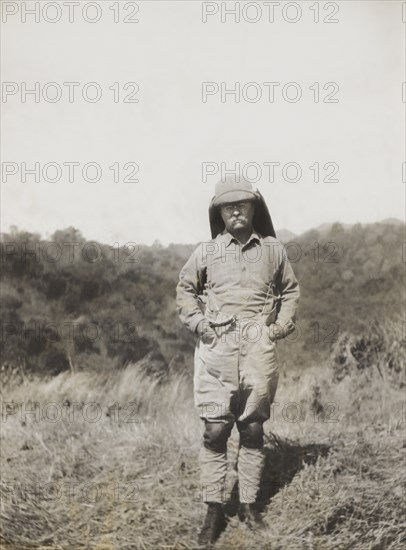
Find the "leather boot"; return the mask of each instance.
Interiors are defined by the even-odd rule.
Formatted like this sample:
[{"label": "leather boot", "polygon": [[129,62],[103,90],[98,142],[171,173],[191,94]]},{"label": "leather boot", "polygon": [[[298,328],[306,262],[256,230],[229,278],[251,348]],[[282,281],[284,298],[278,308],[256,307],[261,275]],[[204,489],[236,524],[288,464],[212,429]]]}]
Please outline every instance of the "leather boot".
[{"label": "leather boot", "polygon": [[208,503],[208,508],[204,523],[199,533],[198,540],[199,545],[205,548],[213,544],[219,537],[226,527],[226,522],[222,506],[220,503]]},{"label": "leather boot", "polygon": [[260,530],[266,528],[266,526],[258,509],[256,503],[241,503],[239,509],[239,519],[247,525],[250,530]]}]

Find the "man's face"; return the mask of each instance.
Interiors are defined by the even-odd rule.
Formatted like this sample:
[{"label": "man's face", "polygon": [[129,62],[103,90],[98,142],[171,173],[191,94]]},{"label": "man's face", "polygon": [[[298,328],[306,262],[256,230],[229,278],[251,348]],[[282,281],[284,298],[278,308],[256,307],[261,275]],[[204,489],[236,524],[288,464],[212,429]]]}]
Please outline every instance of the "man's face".
[{"label": "man's face", "polygon": [[255,208],[253,201],[239,201],[237,202],[229,203],[221,206],[220,212],[227,231],[232,232],[247,229],[252,229],[252,224]]}]

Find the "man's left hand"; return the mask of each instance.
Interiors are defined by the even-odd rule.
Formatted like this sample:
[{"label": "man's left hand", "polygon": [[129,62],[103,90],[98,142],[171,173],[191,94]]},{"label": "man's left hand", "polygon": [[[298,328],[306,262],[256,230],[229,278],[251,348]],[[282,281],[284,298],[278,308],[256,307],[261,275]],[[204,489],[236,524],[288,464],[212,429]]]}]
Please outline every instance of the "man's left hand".
[{"label": "man's left hand", "polygon": [[295,330],[295,324],[290,320],[283,325],[277,322],[270,325],[269,328],[269,338],[274,341],[285,338],[287,336]]}]

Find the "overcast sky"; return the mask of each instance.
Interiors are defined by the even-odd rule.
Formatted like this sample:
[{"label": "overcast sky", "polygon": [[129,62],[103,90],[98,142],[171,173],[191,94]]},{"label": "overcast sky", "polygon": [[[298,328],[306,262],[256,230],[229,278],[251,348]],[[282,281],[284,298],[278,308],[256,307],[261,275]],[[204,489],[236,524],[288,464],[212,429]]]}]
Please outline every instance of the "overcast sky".
[{"label": "overcast sky", "polygon": [[[54,230],[74,225],[88,238],[110,243],[195,242],[209,238],[207,210],[222,163],[229,169],[237,162],[250,178],[261,176],[256,184],[267,200],[276,227],[299,233],[325,222],[373,222],[389,217],[405,218],[405,200],[401,166],[404,161],[404,102],[402,96],[405,27],[401,1],[376,1],[300,2],[300,12],[294,3],[275,5],[272,23],[269,6],[261,2],[239,3],[240,23],[230,15],[221,22],[221,7],[203,23],[202,12],[217,10],[213,3],[164,1],[116,3],[107,0],[83,13],[77,7],[70,24],[68,5],[58,14],[51,2],[40,2],[39,22],[22,10],[35,2],[3,2],[2,77],[7,86],[2,105],[2,231],[8,231],[11,225],[50,236]],[[22,181],[23,169],[39,162],[41,170],[49,162],[61,165],[60,175],[52,164],[37,183],[31,173]],[[84,181],[82,168],[91,161],[101,169],[100,181]],[[240,82],[239,102],[230,94],[221,102],[222,81],[228,89]],[[40,98],[23,94],[24,81],[29,89],[39,82]],[[95,81],[102,93],[100,101],[90,102],[97,88],[84,86]],[[80,163],[70,183],[67,162]],[[71,104],[65,82],[77,82]],[[212,170],[215,174],[202,178],[202,163]],[[99,176],[90,164],[86,173],[88,180]],[[207,89],[213,93],[202,100],[203,82]],[[272,182],[269,163],[277,163]],[[59,101],[51,102],[60,87],[62,95]],[[139,23],[124,23],[122,18],[139,19]],[[275,82],[273,103],[269,82]],[[326,19],[338,19],[337,23],[322,22]],[[123,97],[139,101],[123,103]],[[136,164],[139,173],[130,175]],[[123,181],[125,176],[140,181]],[[60,17],[54,24],[45,21]],[[133,81],[140,87],[126,86]],[[314,181],[319,167],[319,181]]]}]

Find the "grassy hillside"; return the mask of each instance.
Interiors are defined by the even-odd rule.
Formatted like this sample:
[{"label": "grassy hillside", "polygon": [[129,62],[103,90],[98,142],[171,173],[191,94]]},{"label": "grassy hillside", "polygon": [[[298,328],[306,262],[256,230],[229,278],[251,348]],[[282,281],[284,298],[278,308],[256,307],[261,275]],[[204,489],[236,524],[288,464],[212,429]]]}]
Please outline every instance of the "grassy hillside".
[{"label": "grassy hillside", "polygon": [[[2,328],[1,539],[4,550],[36,548],[59,550],[183,550],[196,548],[196,536],[204,515],[197,459],[202,427],[194,409],[191,376],[194,339],[178,323],[173,299],[178,273],[194,246],[174,245],[119,249],[85,241],[75,229],[58,232],[47,242],[35,235],[16,232],[3,236]],[[228,505],[229,526],[215,547],[219,549],[317,550],[334,549],[396,550],[405,546],[405,461],[404,264],[402,260],[403,227],[391,223],[345,228],[337,224],[304,234],[286,246],[302,288],[298,333],[279,345],[280,381],[271,419],[266,423],[266,466],[258,499],[268,525],[264,532],[252,534],[239,524],[236,514],[235,464],[238,434],[233,433],[229,446]],[[83,254],[70,255],[72,241]],[[57,261],[49,260],[57,250],[65,250]]]}]

